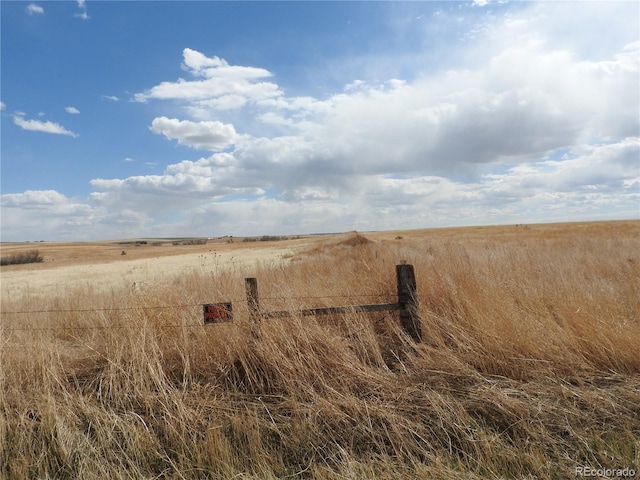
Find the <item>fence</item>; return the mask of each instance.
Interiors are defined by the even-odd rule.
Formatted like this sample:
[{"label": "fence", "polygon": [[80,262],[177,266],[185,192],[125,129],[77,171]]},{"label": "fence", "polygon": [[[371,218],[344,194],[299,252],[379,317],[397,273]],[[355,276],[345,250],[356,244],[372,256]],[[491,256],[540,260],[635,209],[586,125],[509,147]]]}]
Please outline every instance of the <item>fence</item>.
[{"label": "fence", "polygon": [[[413,265],[401,264],[396,266],[397,286],[397,302],[390,303],[309,308],[296,311],[265,311],[260,308],[260,300],[258,292],[258,283],[256,278],[245,278],[245,286],[250,322],[256,325],[261,321],[266,319],[292,316],[331,315],[358,312],[399,311],[400,323],[404,331],[416,342],[422,341],[421,321],[418,310],[417,289]],[[233,306],[231,302],[224,303],[171,305],[159,306],[145,306],[144,309],[165,309],[195,307],[202,306],[204,325],[233,322]],[[138,307],[108,307],[100,309],[31,310],[27,311],[2,312],[3,314],[30,315],[37,313],[66,313],[133,310],[138,310]],[[124,326],[89,326],[59,327],[55,329],[68,330],[85,330],[124,328]],[[0,331],[17,331],[50,330],[55,328],[47,327],[38,328],[30,327],[4,327],[0,324]],[[178,324],[160,326],[185,328],[190,325]]]},{"label": "fence", "polygon": [[[286,317],[291,316],[331,315],[358,312],[400,311],[400,322],[403,329],[415,342],[422,342],[421,322],[418,311],[417,288],[413,266],[406,264],[396,265],[397,287],[398,302],[392,303],[355,305],[311,308],[294,311],[263,311],[260,307],[260,302],[258,290],[258,283],[256,278],[245,278],[245,287],[250,321],[255,324],[265,319]],[[225,303],[207,304],[203,306],[204,324],[212,324],[232,321],[233,317],[232,303]]]}]

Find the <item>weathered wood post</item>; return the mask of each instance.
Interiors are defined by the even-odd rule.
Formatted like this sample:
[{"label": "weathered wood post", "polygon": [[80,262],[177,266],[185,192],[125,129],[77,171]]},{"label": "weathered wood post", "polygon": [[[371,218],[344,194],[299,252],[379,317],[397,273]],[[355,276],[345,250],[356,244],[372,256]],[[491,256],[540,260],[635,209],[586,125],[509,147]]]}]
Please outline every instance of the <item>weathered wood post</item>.
[{"label": "weathered wood post", "polygon": [[261,313],[260,311],[257,278],[245,278],[245,287],[247,298],[251,340],[254,342],[259,341],[261,337],[260,328]]},{"label": "weathered wood post", "polygon": [[252,323],[257,323],[260,319],[260,311],[257,278],[245,278],[245,287],[246,291],[249,314],[249,318]]},{"label": "weathered wood post", "polygon": [[401,264],[396,266],[397,281],[398,301],[401,305],[400,314],[400,320],[403,330],[416,342],[421,342],[422,338],[421,323],[418,311],[417,289],[413,265]]}]

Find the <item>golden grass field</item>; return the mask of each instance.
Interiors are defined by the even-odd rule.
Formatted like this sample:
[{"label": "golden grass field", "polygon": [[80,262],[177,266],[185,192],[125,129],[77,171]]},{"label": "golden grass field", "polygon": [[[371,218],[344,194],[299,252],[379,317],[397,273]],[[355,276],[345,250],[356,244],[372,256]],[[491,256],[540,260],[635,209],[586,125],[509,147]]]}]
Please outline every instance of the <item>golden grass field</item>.
[{"label": "golden grass field", "polygon": [[[598,471],[605,477],[640,472],[640,221],[460,228],[315,236],[277,242],[233,243],[212,240],[205,245],[121,245],[116,242],[2,244],[2,255],[38,248],[44,263],[3,266],[0,272],[2,296],[0,323],[0,479],[133,479],[249,478],[394,479],[567,479]],[[395,265],[403,261],[415,266],[424,342],[412,343],[399,326],[396,312],[271,319],[249,323],[243,278],[257,277],[262,309],[275,310],[396,301]],[[233,301],[234,323],[203,326],[202,303]]]}]

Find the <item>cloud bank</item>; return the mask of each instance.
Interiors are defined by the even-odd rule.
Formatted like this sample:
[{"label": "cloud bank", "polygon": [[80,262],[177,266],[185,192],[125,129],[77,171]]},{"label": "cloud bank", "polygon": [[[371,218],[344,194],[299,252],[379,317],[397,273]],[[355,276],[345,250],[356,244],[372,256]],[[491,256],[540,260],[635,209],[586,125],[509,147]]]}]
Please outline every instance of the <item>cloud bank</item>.
[{"label": "cloud bank", "polygon": [[[588,26],[567,39],[553,27],[573,17],[571,6],[544,4],[486,21],[465,53],[472,59],[458,67],[426,72],[411,79],[389,78],[381,82],[354,79],[341,90],[322,97],[290,96],[278,83],[278,74],[261,67],[236,65],[215,55],[186,47],[177,62],[187,78],[164,80],[132,96],[133,102],[178,106],[184,118],[162,115],[150,120],[149,131],[199,153],[200,158],[168,164],[161,174],[90,180],[94,191],[86,201],[67,198],[53,191],[2,195],[3,212],[47,211],[71,225],[91,221],[93,236],[109,235],[110,225],[138,235],[227,235],[409,228],[450,225],[619,218],[640,218],[640,43],[636,33],[622,43],[599,46],[598,55],[589,55],[591,39]],[[74,136],[60,125],[13,117],[20,127]],[[585,22],[611,14],[604,4],[589,5]],[[489,3],[478,1],[477,9]]]}]

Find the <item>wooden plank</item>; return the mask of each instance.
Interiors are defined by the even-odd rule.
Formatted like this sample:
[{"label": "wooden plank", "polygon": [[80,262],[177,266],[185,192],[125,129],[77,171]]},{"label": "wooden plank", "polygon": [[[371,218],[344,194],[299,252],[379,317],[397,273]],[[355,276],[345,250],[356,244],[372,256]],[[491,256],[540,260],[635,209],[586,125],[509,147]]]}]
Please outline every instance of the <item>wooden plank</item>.
[{"label": "wooden plank", "polygon": [[344,306],[324,307],[304,309],[297,311],[284,311],[262,312],[262,318],[278,318],[294,316],[329,315],[362,312],[389,311],[400,310],[403,306],[399,303],[388,303],[386,304],[372,304],[364,305]]}]

